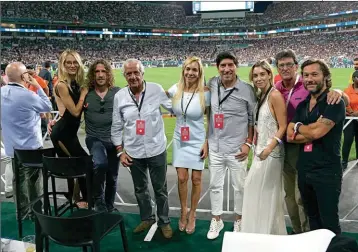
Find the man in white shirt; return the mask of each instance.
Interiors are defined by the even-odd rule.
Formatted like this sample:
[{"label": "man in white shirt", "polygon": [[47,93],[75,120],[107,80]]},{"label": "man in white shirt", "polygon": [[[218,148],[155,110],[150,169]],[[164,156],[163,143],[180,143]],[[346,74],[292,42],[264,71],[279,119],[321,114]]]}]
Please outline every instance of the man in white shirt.
[{"label": "man in white shirt", "polygon": [[164,129],[164,125],[160,108],[161,104],[166,109],[171,111],[171,103],[164,90],[159,84],[147,82],[143,79],[144,73],[144,69],[143,65],[139,60],[133,59],[129,59],[123,63],[123,73],[129,85],[117,92],[114,99],[113,110],[113,117],[111,131],[111,138],[113,143],[116,147],[118,155],[123,166],[130,168],[134,186],[135,194],[139,207],[142,222],[134,229],[134,233],[138,233],[146,230],[155,222],[155,216],[152,210],[150,192],[149,194],[147,172],[149,171],[157,205],[158,226],[160,227],[165,238],[172,238],[172,230],[170,226],[167,185],[166,173],[167,169],[166,138]]},{"label": "man in white shirt", "polygon": [[[38,83],[27,71],[25,65],[20,62],[16,62],[9,64],[6,68],[6,73],[9,81],[8,85],[1,88],[1,115],[2,137],[5,149],[5,155],[14,158],[14,149],[38,149],[43,147],[41,127],[41,120],[40,113],[50,112],[52,108],[50,101]],[[40,172],[32,169],[20,169],[20,182],[23,186],[28,183],[30,188],[36,187],[37,195],[41,194],[39,186],[42,178],[39,176]],[[25,205],[38,196],[32,194],[27,188],[20,188],[20,201]],[[26,82],[37,89],[37,93],[28,90],[25,86]]]}]

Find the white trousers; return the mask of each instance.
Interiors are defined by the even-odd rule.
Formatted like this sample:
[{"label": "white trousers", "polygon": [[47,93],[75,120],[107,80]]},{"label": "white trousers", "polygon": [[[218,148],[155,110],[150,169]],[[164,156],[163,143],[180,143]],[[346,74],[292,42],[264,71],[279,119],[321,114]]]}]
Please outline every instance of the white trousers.
[{"label": "white trousers", "polygon": [[234,190],[234,212],[239,215],[242,215],[242,211],[244,190],[245,179],[247,175],[247,169],[248,159],[243,161],[239,161],[235,158],[234,154],[228,155],[217,153],[213,151],[209,150],[209,162],[210,180],[210,184],[209,188],[210,192],[211,207],[212,215],[218,216],[222,215],[223,211],[223,191],[226,172],[226,168],[230,171],[231,177],[231,184]]},{"label": "white trousers", "polygon": [[[12,192],[13,190],[12,182],[13,180],[13,175],[12,164],[11,159],[6,159],[0,163],[2,164],[0,165],[6,165],[5,168],[5,192]],[[7,157],[5,155],[5,153],[4,148],[1,147],[1,158]]]}]

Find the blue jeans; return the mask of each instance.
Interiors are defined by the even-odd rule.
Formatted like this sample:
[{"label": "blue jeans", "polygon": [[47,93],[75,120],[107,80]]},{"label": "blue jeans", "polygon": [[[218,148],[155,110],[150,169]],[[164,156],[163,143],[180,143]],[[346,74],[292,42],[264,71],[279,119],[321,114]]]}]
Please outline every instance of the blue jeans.
[{"label": "blue jeans", "polygon": [[114,208],[114,201],[116,193],[117,186],[117,182],[119,163],[119,159],[116,154],[117,154],[115,146],[110,142],[103,141],[91,136],[86,136],[86,143],[88,149],[93,157],[94,166],[93,187],[93,193],[95,205],[96,210],[102,211],[106,211],[111,212]]}]

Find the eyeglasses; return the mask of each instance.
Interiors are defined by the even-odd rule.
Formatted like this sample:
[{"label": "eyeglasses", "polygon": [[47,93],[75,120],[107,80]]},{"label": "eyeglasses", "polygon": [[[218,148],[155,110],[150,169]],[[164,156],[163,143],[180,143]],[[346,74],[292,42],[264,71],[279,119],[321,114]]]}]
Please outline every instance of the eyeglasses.
[{"label": "eyeglasses", "polygon": [[101,100],[100,103],[101,107],[100,108],[100,113],[103,114],[104,114],[105,110],[104,108],[105,100]]},{"label": "eyeglasses", "polygon": [[292,62],[288,62],[290,63],[284,63],[278,64],[278,68],[280,69],[284,69],[286,67],[290,69],[291,68],[296,64]]}]

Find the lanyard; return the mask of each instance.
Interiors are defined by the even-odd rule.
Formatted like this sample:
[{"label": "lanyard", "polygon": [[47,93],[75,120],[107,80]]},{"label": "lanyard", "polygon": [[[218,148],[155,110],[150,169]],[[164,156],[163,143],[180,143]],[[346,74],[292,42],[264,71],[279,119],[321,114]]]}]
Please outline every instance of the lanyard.
[{"label": "lanyard", "polygon": [[[140,113],[143,103],[143,102],[145,95],[145,90],[142,94],[142,97],[140,101],[140,102],[139,106],[138,103],[135,98],[131,91],[130,92],[130,88],[128,86],[128,91],[130,95],[130,96],[137,107],[138,111],[138,114],[140,118]],[[144,87],[146,90],[146,84],[144,81],[145,86]]]},{"label": "lanyard", "polygon": [[232,94],[235,88],[234,86],[225,97],[221,100],[220,99],[221,95],[220,88],[221,83],[218,83],[218,95],[219,107],[221,110],[221,106],[224,101]]},{"label": "lanyard", "polygon": [[293,93],[295,87],[298,82],[299,78],[299,74],[298,76],[297,74],[295,83],[294,85],[291,89],[288,96],[286,103],[286,109],[287,109],[289,102]]},{"label": "lanyard", "polygon": [[25,87],[19,84],[15,83],[8,83],[9,86],[17,86],[23,88],[27,89]]},{"label": "lanyard", "polygon": [[181,107],[182,113],[184,120],[185,123],[186,121],[186,116],[187,110],[189,106],[189,105],[191,102],[196,92],[196,91],[193,93],[186,107],[185,112],[183,108],[184,107],[183,104],[184,90],[182,93],[181,103]]}]

